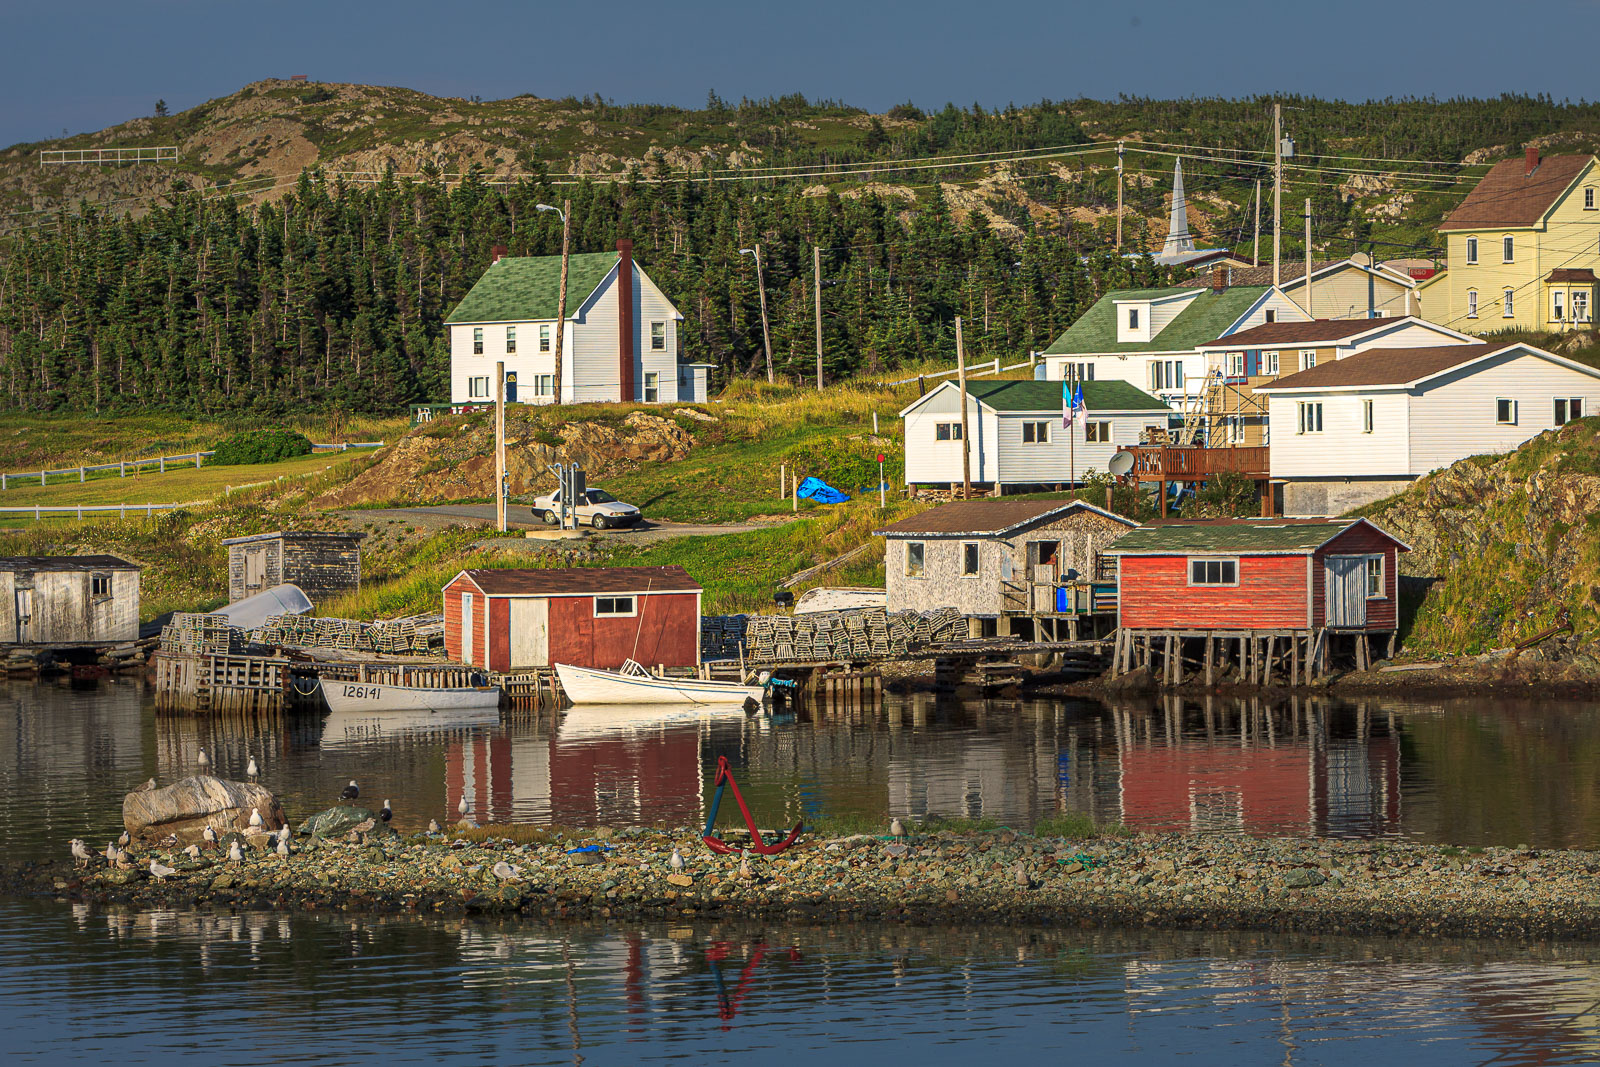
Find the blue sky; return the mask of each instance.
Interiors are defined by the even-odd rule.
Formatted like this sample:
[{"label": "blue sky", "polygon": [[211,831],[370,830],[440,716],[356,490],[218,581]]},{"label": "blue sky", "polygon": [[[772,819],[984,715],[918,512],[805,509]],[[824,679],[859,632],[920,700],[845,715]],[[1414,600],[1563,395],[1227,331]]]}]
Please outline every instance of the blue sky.
[{"label": "blue sky", "polygon": [[729,100],[797,92],[881,110],[908,98],[922,106],[1029,103],[1043,98],[1220,95],[1297,92],[1353,99],[1547,92],[1556,98],[1600,97],[1600,82],[1590,76],[1600,3],[1595,0],[1421,0],[1346,0],[1330,5],[1291,5],[1263,0],[1093,3],[1035,0],[879,2],[875,0],[821,0],[781,5],[717,0],[566,2],[327,0],[318,4],[249,4],[234,0],[0,0],[0,145],[92,130],[150,112],[157,97],[178,111],[261,78],[303,73],[320,80],[400,85],[436,94],[496,98],[530,92],[542,96],[601,94],[618,102],[703,103],[710,88]]}]

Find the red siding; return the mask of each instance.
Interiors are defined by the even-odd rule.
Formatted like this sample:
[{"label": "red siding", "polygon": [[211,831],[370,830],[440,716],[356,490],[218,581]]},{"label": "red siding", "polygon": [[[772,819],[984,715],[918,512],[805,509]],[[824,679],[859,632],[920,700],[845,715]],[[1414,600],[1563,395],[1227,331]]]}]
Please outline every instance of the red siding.
[{"label": "red siding", "polygon": [[483,605],[486,598],[474,583],[464,577],[459,577],[444,587],[442,608],[444,616],[446,650],[450,660],[461,662],[462,640],[462,593],[469,593],[473,595],[477,625],[474,644],[474,660],[477,665],[483,665]]},{"label": "red siding", "polygon": [[497,671],[508,671],[510,667],[509,638],[509,599],[502,597],[488,599],[489,613],[488,617],[489,637],[488,643],[489,661],[489,669]]},{"label": "red siding", "polygon": [[1395,541],[1372,527],[1359,524],[1338,535],[1314,556],[1313,615],[1317,626],[1325,623],[1326,592],[1325,556],[1383,553],[1385,561],[1385,596],[1381,599],[1369,599],[1367,603],[1367,630],[1385,631],[1396,629],[1398,609],[1398,549]]},{"label": "red siding", "polygon": [[1306,625],[1306,556],[1239,556],[1239,584],[1235,586],[1189,586],[1187,556],[1124,556],[1119,565],[1121,626],[1132,628],[1260,629],[1304,629]]},{"label": "red siding", "polygon": [[640,822],[661,825],[692,825],[703,820],[699,737],[694,726],[669,726],[637,736],[586,740],[564,740],[557,731],[550,740],[549,785],[551,822],[561,826],[614,825]]},{"label": "red siding", "polygon": [[549,615],[549,654],[552,661],[603,669],[615,669],[630,657],[645,665],[696,666],[699,624],[698,595],[692,592],[638,596],[639,616],[595,619],[593,596],[551,597]]}]

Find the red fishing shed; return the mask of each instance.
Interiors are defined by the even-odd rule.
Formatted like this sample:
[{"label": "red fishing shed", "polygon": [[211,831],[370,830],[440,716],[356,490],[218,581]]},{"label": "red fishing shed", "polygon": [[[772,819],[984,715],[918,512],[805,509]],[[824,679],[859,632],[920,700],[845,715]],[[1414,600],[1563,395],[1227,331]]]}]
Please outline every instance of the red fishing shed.
[{"label": "red fishing shed", "polygon": [[451,659],[497,671],[550,666],[558,662],[599,669],[616,669],[627,660],[672,667],[697,666],[700,659],[701,586],[679,566],[659,567],[545,569],[478,569],[461,571],[443,589],[446,647]]}]

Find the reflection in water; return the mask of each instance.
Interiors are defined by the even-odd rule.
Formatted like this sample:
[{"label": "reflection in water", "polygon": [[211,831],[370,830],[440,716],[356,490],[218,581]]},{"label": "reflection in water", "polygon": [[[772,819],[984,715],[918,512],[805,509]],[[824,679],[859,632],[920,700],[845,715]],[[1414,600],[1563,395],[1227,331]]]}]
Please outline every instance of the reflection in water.
[{"label": "reflection in water", "polygon": [[731,1062],[765,1050],[793,1063],[895,1061],[970,1064],[1020,1052],[1156,1063],[1184,1053],[1203,1062],[1346,1063],[1360,1056],[1374,1062],[1578,1063],[1595,1059],[1600,968],[1580,951],[1557,947],[1116,930],[746,927],[735,924],[625,926],[183,911],[135,912],[0,904],[0,1041],[15,1058],[284,1062]]},{"label": "reflection in water", "polygon": [[122,794],[152,775],[164,783],[193,772],[202,746],[219,773],[239,776],[251,755],[293,819],[333,804],[346,780],[356,778],[372,804],[390,798],[402,831],[453,819],[463,797],[479,821],[575,826],[644,824],[696,828],[706,816],[710,777],[719,757],[727,757],[758,821],[770,827],[825,815],[887,823],[888,815],[986,818],[1019,828],[1065,812],[1152,830],[1409,838],[1458,843],[1600,848],[1600,710],[1591,704],[1437,703],[1154,699],[1105,705],[1081,701],[952,701],[924,695],[886,701],[879,709],[815,710],[799,718],[595,708],[503,721],[434,717],[156,717],[141,685],[118,682],[86,692],[12,681],[0,685],[0,837],[13,859],[59,852],[73,835],[98,845],[119,833]]}]

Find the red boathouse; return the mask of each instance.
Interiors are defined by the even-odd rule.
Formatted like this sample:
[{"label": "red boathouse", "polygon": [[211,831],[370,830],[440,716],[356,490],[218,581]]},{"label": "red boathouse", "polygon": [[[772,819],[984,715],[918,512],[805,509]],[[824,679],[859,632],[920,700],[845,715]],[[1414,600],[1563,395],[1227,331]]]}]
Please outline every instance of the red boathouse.
[{"label": "red boathouse", "polygon": [[446,647],[452,660],[499,671],[551,666],[557,662],[600,669],[616,669],[630,658],[647,665],[698,666],[700,658],[700,619],[702,588],[679,566],[661,567],[545,569],[478,569],[459,572],[443,589]]}]

